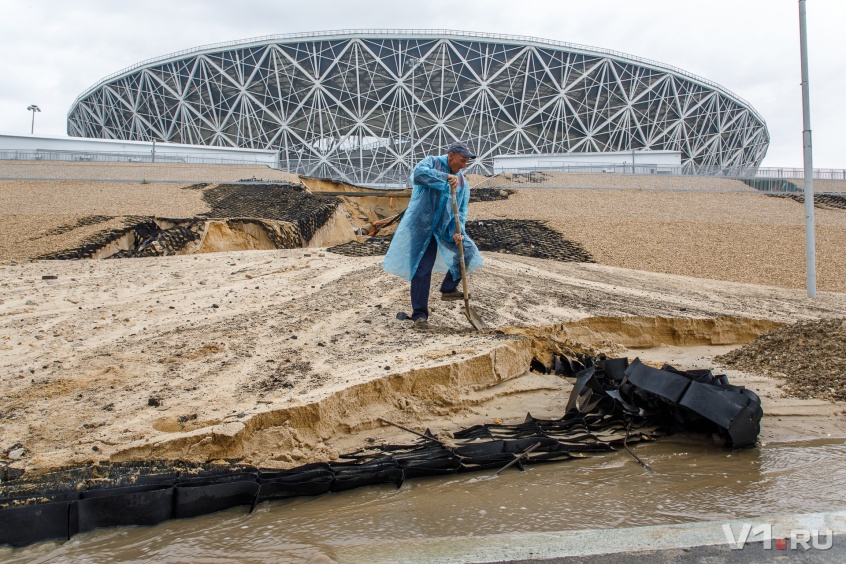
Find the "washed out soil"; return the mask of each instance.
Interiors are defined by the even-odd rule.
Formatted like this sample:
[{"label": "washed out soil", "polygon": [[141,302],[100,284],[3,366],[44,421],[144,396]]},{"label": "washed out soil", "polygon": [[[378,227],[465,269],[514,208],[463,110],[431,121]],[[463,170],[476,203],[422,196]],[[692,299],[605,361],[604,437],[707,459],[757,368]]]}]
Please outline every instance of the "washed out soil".
[{"label": "washed out soil", "polygon": [[[317,230],[326,224],[342,203],[337,197],[311,194],[302,185],[287,183],[268,183],[264,184],[224,184],[211,187],[201,184],[185,187],[191,190],[202,190],[202,197],[212,210],[195,217],[170,219],[145,216],[123,216],[124,227],[96,233],[75,247],[44,254],[35,258],[47,260],[74,260],[98,257],[103,258],[133,258],[179,254],[190,244],[200,241],[207,221],[213,218],[223,218],[231,229],[236,224],[251,223],[264,232],[277,249],[298,248],[311,239]],[[86,225],[93,225],[115,219],[108,216],[87,216],[72,224],[61,225],[45,235],[60,235]],[[126,248],[109,253],[103,253],[103,248],[124,239]]]},{"label": "washed out soil", "polygon": [[791,396],[803,399],[818,399],[834,401],[846,401],[846,319],[829,319],[825,320],[802,321],[785,326],[773,332],[760,336],[751,343],[714,359],[725,366],[753,373],[760,373],[774,377],[784,378],[786,382],[782,389]]}]

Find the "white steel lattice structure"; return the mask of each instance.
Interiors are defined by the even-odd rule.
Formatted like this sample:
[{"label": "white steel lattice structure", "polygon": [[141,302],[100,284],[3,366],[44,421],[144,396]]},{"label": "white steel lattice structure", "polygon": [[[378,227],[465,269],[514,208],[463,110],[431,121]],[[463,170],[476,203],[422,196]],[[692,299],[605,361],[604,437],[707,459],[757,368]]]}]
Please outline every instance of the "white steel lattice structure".
[{"label": "white steel lattice structure", "polygon": [[364,184],[403,182],[414,164],[425,155],[440,153],[454,139],[466,140],[479,155],[470,172],[490,173],[494,155],[507,154],[661,150],[680,151],[686,172],[745,173],[755,171],[765,155],[770,139],[764,120],[748,103],[719,85],[676,68],[621,53],[533,38],[450,31],[376,31],[370,30],[269,36],[193,49],[146,61],[102,79],[77,98],[68,113],[68,134],[74,136],[171,142],[279,150],[281,165],[301,174],[336,177]]}]

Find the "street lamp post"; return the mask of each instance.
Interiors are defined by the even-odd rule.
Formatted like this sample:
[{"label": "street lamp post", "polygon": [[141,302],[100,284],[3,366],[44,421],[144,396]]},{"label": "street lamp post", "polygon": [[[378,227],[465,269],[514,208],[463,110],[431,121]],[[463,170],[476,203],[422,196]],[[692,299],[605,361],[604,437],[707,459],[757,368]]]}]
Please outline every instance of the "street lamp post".
[{"label": "street lamp post", "polygon": [[806,277],[807,293],[810,298],[816,298],[816,271],[815,238],[813,172],[812,141],[810,119],[810,104],[806,12],[806,0],[799,0],[800,32],[800,47],[803,109],[803,144],[804,166],[804,178],[806,250]]},{"label": "street lamp post", "polygon": [[31,134],[34,134],[34,123],[35,113],[37,112],[41,112],[40,108],[36,105],[32,104],[26,109],[32,112],[32,117]]}]

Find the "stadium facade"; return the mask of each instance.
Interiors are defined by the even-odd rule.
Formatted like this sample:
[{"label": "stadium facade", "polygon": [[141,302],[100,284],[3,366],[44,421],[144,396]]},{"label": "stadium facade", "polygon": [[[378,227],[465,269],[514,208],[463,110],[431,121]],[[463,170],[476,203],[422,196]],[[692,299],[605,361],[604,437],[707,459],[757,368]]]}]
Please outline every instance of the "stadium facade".
[{"label": "stadium facade", "polygon": [[758,168],[766,153],[770,138],[764,121],[750,104],[721,86],[677,68],[617,52],[534,38],[464,32],[420,31],[345,31],[272,36],[195,48],[143,62],[105,78],[79,96],[68,112],[68,135],[75,136],[279,150],[281,166],[299,174],[334,177],[367,184],[405,179],[412,165],[425,155],[440,153],[453,139],[468,141],[479,155],[470,171],[490,174],[494,156],[509,154],[548,154],[662,150],[680,152],[685,173],[748,173]]}]

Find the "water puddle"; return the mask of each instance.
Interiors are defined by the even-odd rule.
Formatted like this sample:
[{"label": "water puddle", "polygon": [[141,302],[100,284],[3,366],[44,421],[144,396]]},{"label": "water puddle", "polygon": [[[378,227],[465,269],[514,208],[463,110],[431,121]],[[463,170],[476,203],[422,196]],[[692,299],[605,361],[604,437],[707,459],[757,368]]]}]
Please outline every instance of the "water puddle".
[{"label": "water puddle", "polygon": [[525,473],[510,469],[490,481],[473,474],[407,481],[401,488],[371,487],[342,493],[261,504],[251,516],[242,508],[188,520],[173,520],[154,527],[106,529],[79,535],[65,543],[48,542],[14,551],[0,548],[0,559],[11,562],[62,560],[108,562],[148,559],[160,562],[204,562],[236,558],[243,561],[328,562],[326,557],[346,563],[345,547],[429,540],[444,537],[481,537],[494,534],[643,526],[709,520],[750,518],[765,515],[846,510],[846,442],[841,439],[794,443],[770,443],[760,448],[732,452],[693,438],[672,437],[636,446],[636,453],[655,469],[654,473],[645,472],[625,451],[567,462],[529,467]]}]

